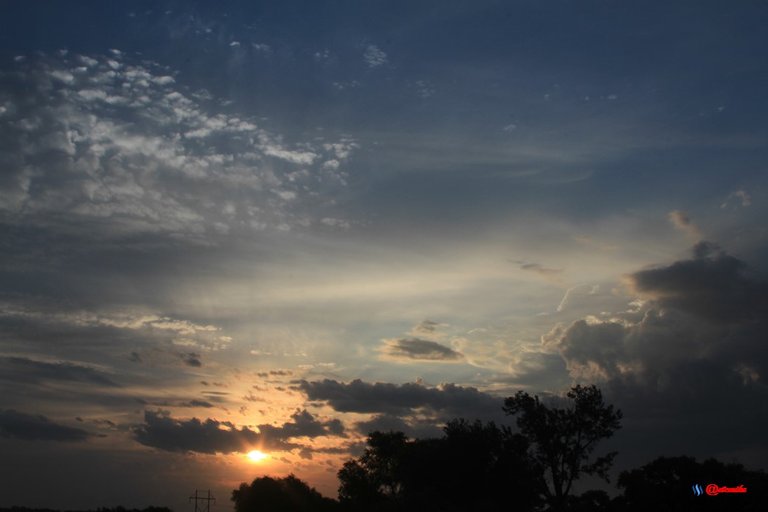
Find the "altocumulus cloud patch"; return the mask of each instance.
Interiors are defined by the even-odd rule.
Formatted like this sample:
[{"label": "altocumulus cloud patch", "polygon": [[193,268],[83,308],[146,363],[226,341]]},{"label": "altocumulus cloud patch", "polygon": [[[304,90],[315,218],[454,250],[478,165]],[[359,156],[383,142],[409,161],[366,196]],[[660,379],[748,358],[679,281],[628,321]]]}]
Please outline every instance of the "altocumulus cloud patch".
[{"label": "altocumulus cloud patch", "polygon": [[0,92],[0,163],[7,170],[0,179],[0,215],[6,222],[34,225],[67,225],[72,229],[72,222],[111,234],[145,232],[174,233],[179,236],[200,238],[209,233],[224,234],[237,230],[290,229],[333,218],[317,191],[327,197],[346,186],[346,174],[341,165],[357,145],[349,139],[286,143],[280,135],[258,126],[252,119],[230,113],[207,94],[188,91],[178,84],[172,71],[144,61],[138,63],[116,50],[111,55],[93,57],[80,55],[23,59],[3,74]]}]

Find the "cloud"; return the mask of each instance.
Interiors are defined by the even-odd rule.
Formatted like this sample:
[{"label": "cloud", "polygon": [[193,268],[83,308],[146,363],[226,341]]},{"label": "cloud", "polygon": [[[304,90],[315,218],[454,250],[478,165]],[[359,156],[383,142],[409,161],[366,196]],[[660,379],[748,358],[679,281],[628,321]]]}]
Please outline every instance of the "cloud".
[{"label": "cloud", "polygon": [[768,283],[741,261],[708,242],[699,242],[693,249],[691,258],[655,268],[638,271],[628,276],[631,290],[644,299],[629,310],[601,318],[585,317],[567,325],[557,325],[541,339],[545,348],[561,356],[572,379],[578,382],[599,383],[611,399],[625,409],[630,437],[638,435],[658,439],[658,450],[671,449],[711,455],[716,450],[741,449],[768,456],[762,432],[768,427],[768,414],[762,406],[768,398],[768,352],[763,342],[768,336]]},{"label": "cloud", "polygon": [[702,235],[700,229],[693,222],[690,218],[687,213],[679,210],[675,210],[668,213],[668,218],[675,228],[687,234],[696,240],[701,239]]},{"label": "cloud", "polygon": [[434,333],[439,325],[438,323],[430,320],[424,320],[418,324],[413,330],[415,332],[430,334]]},{"label": "cloud", "polygon": [[191,352],[189,353],[179,354],[180,358],[187,366],[194,367],[202,367],[201,356],[197,353]]},{"label": "cloud", "polygon": [[203,421],[197,418],[182,420],[172,418],[169,413],[162,411],[145,411],[145,422],[133,429],[135,440],[144,445],[167,451],[179,452],[218,453],[246,452],[257,446],[265,449],[280,450],[292,450],[302,446],[287,440],[296,437],[344,436],[344,427],[338,418],[321,422],[305,410],[298,410],[291,416],[291,420],[279,426],[259,424],[256,431],[244,426],[239,428],[232,423],[209,418]]},{"label": "cloud", "polygon": [[694,246],[692,259],[674,262],[670,265],[636,272],[627,277],[632,290],[646,300],[641,310],[624,312],[605,319],[589,317],[575,321],[569,327],[557,326],[543,339],[545,345],[556,348],[563,357],[573,377],[591,380],[607,380],[626,377],[654,379],[685,361],[714,360],[734,369],[768,364],[768,356],[754,340],[763,339],[762,330],[768,335],[768,283],[749,272],[745,263],[725,253],[712,243],[702,242]]},{"label": "cloud", "polygon": [[[66,340],[70,351],[84,346],[99,347],[102,352],[111,350],[128,352],[128,359],[134,363],[144,363],[152,365],[162,362],[174,364],[180,362],[192,366],[202,365],[201,352],[210,352],[227,348],[232,338],[222,335],[220,327],[165,316],[126,311],[120,312],[114,310],[100,313],[79,309],[69,311],[51,308],[49,302],[44,300],[27,305],[0,301],[0,323],[6,333],[7,346],[11,347],[14,340],[18,350],[25,350],[31,342],[45,352],[55,351],[60,344],[51,340]],[[53,279],[59,278],[71,283],[66,275],[57,275]],[[69,292],[71,299],[75,296],[73,285]],[[108,343],[119,338],[124,344]],[[125,350],[126,343],[134,348],[129,352]],[[29,285],[32,280],[26,280],[19,286]],[[108,295],[102,295],[101,301],[108,299]],[[47,350],[40,345],[51,345]]]},{"label": "cloud", "polygon": [[13,382],[38,383],[46,381],[63,381],[76,382],[111,387],[119,387],[116,383],[109,378],[101,371],[95,368],[81,364],[65,361],[48,362],[22,357],[0,357],[0,379]]},{"label": "cloud", "polygon": [[300,380],[297,387],[311,400],[324,401],[338,412],[375,413],[386,413],[391,415],[400,416],[417,411],[439,413],[441,417],[459,417],[480,418],[497,417],[501,411],[502,400],[472,387],[464,387],[453,384],[445,384],[435,387],[429,387],[416,383],[395,384],[391,383],[368,383],[357,379],[347,383],[329,379],[318,381]]},{"label": "cloud", "polygon": [[749,207],[752,203],[752,199],[748,192],[744,190],[738,190],[729,194],[721,205],[721,209],[727,209],[729,208],[734,209],[740,207],[744,208]]},{"label": "cloud", "polygon": [[569,303],[572,294],[577,290],[585,287],[589,285],[583,284],[571,287],[566,290],[561,300],[556,309],[556,312],[561,312],[565,310]]},{"label": "cloud", "polygon": [[[346,187],[345,159],[335,148],[338,144],[350,150],[356,144],[349,140],[286,143],[281,135],[260,126],[254,119],[223,112],[217,102],[177,85],[174,73],[144,60],[139,64],[123,53],[105,56],[41,56],[23,60],[2,75],[3,122],[0,126],[0,165],[9,170],[0,181],[0,217],[18,225],[53,226],[111,237],[139,233],[171,233],[186,239],[206,239],[235,232],[294,229],[318,223],[331,209],[328,199]],[[333,160],[339,165],[323,167],[324,162]]]},{"label": "cloud", "polygon": [[388,55],[375,45],[368,45],[363,54],[363,58],[367,65],[371,68],[375,68],[383,65],[388,62]]},{"label": "cloud", "polygon": [[271,370],[267,372],[258,372],[256,375],[260,377],[281,376],[290,376],[294,373],[292,372],[293,371],[280,369],[281,370]]},{"label": "cloud", "polygon": [[141,444],[167,451],[209,453],[207,454],[221,453],[246,452],[261,440],[259,434],[245,427],[239,429],[230,422],[222,422],[212,419],[201,420],[194,418],[187,420],[175,420],[168,414],[161,411],[145,411],[145,423],[133,429],[134,437]]},{"label": "cloud", "polygon": [[84,441],[91,436],[87,431],[54,423],[44,416],[27,414],[11,409],[7,410],[0,410],[0,437],[31,441],[46,441],[79,442]]},{"label": "cloud", "polygon": [[424,420],[412,419],[407,420],[395,415],[383,414],[378,414],[369,420],[356,423],[355,427],[361,434],[366,435],[374,431],[379,431],[383,432],[392,431],[397,431],[402,432],[410,437],[419,438],[429,438],[440,437],[442,433],[442,427],[431,419]]},{"label": "cloud", "polygon": [[305,410],[298,410],[291,416],[291,420],[278,427],[267,425],[259,425],[259,430],[266,438],[274,440],[282,440],[295,437],[308,437],[312,438],[322,436],[344,436],[344,427],[340,420],[334,419],[323,422],[318,420]]},{"label": "cloud", "polygon": [[546,278],[552,278],[560,276],[564,270],[554,268],[546,267],[540,264],[521,261],[516,261],[522,271],[523,270],[534,273]]},{"label": "cloud", "polygon": [[180,405],[187,407],[200,407],[209,408],[214,407],[212,406],[214,405],[207,401],[203,400],[194,399],[187,402],[185,402]]},{"label": "cloud", "polygon": [[709,242],[700,242],[694,247],[692,259],[676,262],[669,266],[640,271],[629,276],[629,281],[634,291],[641,296],[652,299],[661,307],[676,309],[697,316],[706,321],[713,322],[729,322],[747,319],[758,319],[768,317],[768,283],[752,274],[744,262],[723,252],[718,246]]},{"label": "cloud", "polygon": [[193,399],[184,401],[150,400],[145,400],[140,398],[135,400],[142,405],[149,405],[159,407],[172,407],[195,408],[212,408],[215,406],[210,402],[205,400]]},{"label": "cloud", "polygon": [[402,339],[390,339],[384,341],[384,346],[380,350],[386,359],[398,361],[461,362],[464,362],[464,355],[436,342],[417,338],[404,338]]},{"label": "cloud", "polygon": [[318,156],[317,154],[311,151],[291,151],[268,143],[264,148],[264,152],[268,155],[276,157],[295,164],[308,165],[312,164]]}]

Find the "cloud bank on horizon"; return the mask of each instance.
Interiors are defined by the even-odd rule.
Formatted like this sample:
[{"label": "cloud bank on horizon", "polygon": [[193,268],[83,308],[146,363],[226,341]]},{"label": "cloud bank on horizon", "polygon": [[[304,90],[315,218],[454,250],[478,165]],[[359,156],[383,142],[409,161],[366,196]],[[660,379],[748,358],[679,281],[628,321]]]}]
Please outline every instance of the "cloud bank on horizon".
[{"label": "cloud bank on horizon", "polygon": [[[401,430],[412,436],[439,436],[442,423],[457,416],[511,423],[501,410],[503,398],[522,388],[553,399],[574,383],[596,383],[625,414],[625,428],[613,439],[621,468],[647,462],[648,454],[715,456],[766,468],[768,296],[766,78],[762,5],[689,2],[615,6],[554,1],[400,6],[352,3],[324,8],[307,1],[284,6],[239,1],[215,10],[203,3],[119,3],[112,9],[51,4],[44,13],[10,3],[0,8],[0,373],[0,448],[13,463],[0,469],[13,492],[0,505],[55,506],[30,490],[55,472],[60,488],[96,487],[86,502],[72,499],[67,507],[168,505],[182,507],[188,481],[205,481],[222,496],[257,472],[295,473],[330,495],[336,491],[335,472],[373,429]],[[257,448],[271,456],[255,468],[242,455]],[[141,493],[132,496],[115,483],[124,480]]]}]

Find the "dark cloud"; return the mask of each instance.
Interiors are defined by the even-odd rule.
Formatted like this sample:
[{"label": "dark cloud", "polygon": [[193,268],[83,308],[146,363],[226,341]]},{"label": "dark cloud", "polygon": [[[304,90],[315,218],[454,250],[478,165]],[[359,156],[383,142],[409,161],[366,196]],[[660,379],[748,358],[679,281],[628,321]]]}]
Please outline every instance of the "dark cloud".
[{"label": "dark cloud", "polygon": [[748,375],[746,368],[754,368],[762,380],[768,369],[768,349],[761,340],[768,339],[768,283],[750,272],[745,263],[708,243],[703,242],[695,245],[692,259],[675,262],[668,266],[641,271],[628,276],[633,288],[648,299],[642,311],[621,313],[605,320],[584,319],[576,321],[566,328],[559,326],[544,338],[545,344],[555,347],[564,358],[572,375],[576,377],[608,379],[629,378],[654,381],[662,388],[665,381],[661,376],[674,374],[676,368],[684,362],[708,361],[734,372]]},{"label": "dark cloud", "polygon": [[415,332],[426,334],[430,334],[434,332],[439,325],[438,323],[430,320],[424,320],[418,324],[414,329]]},{"label": "dark cloud", "polygon": [[439,437],[442,432],[441,426],[432,420],[420,421],[411,419],[407,420],[398,416],[386,414],[379,414],[369,420],[356,423],[356,428],[361,434],[366,435],[374,431],[397,431],[402,432],[410,437],[419,438]]},{"label": "dark cloud", "polygon": [[246,427],[239,428],[232,423],[209,418],[203,421],[197,418],[182,420],[172,418],[169,413],[162,411],[145,411],[145,422],[133,429],[134,437],[141,444],[167,451],[178,452],[219,453],[246,452],[257,446],[267,449],[288,450],[298,448],[301,446],[287,440],[298,437],[344,436],[344,427],[338,419],[320,421],[305,410],[295,411],[290,420],[279,426],[269,425],[258,425],[257,431]]},{"label": "dark cloud", "polygon": [[535,273],[543,277],[550,278],[560,276],[563,272],[563,270],[554,268],[547,267],[538,263],[528,262],[517,260],[514,262],[518,264],[520,269],[523,270]]},{"label": "dark cloud", "polygon": [[202,367],[201,356],[199,353],[190,352],[190,353],[179,354],[179,356],[184,363],[185,364],[192,367]]},{"label": "dark cloud", "polygon": [[768,317],[768,283],[754,275],[743,261],[727,254],[714,244],[707,242],[700,242],[693,248],[694,255],[692,259],[676,262],[669,266],[640,271],[629,276],[630,282],[636,292],[643,296],[653,299],[660,307],[676,309],[695,315],[706,321],[719,322],[734,322]]},{"label": "dark cloud", "polygon": [[42,415],[33,415],[11,410],[0,410],[0,437],[11,438],[29,441],[48,441],[79,442],[84,441],[91,436],[87,431],[54,423]]},{"label": "dark cloud", "polygon": [[256,445],[261,439],[258,433],[245,427],[239,429],[230,422],[221,422],[214,419],[201,420],[194,418],[187,420],[177,420],[162,411],[145,411],[145,423],[134,428],[134,438],[141,444],[167,451],[178,452],[219,453],[246,452],[251,447]]},{"label": "dark cloud", "polygon": [[67,381],[85,383],[111,387],[119,386],[102,372],[94,368],[65,361],[55,362],[45,362],[22,357],[0,357],[0,379],[14,382],[37,383],[44,381]]},{"label": "dark cloud", "polygon": [[158,407],[176,407],[195,408],[193,407],[210,408],[215,407],[210,401],[196,399],[186,400],[146,400],[141,398],[137,398],[136,401],[143,405],[148,405]]},{"label": "dark cloud", "polygon": [[387,358],[398,360],[438,361],[445,362],[462,362],[464,359],[464,355],[436,342],[417,338],[402,338],[404,339],[385,340],[384,347],[380,350]]},{"label": "dark cloud", "polygon": [[694,247],[692,258],[661,267],[640,271],[629,276],[633,289],[647,299],[641,310],[621,313],[602,321],[594,318],[578,320],[566,327],[560,326],[544,337],[544,344],[560,353],[573,380],[599,383],[609,397],[625,410],[629,436],[645,435],[654,439],[658,449],[681,450],[694,454],[711,455],[717,451],[738,450],[761,455],[768,463],[768,449],[764,442],[764,433],[768,428],[768,413],[764,406],[768,397],[766,377],[768,373],[768,318],[766,282],[750,270],[746,264],[709,243],[701,242]]},{"label": "dark cloud", "polygon": [[271,370],[267,372],[257,372],[257,376],[262,378],[272,376],[289,376],[293,374],[293,372],[289,370]]},{"label": "dark cloud", "polygon": [[110,420],[106,419],[94,419],[90,420],[93,424],[104,427],[108,427],[110,429],[116,430],[118,426],[117,425],[116,423]]},{"label": "dark cloud", "polygon": [[326,379],[312,382],[303,380],[298,383],[298,389],[305,393],[310,400],[325,401],[338,412],[383,413],[398,416],[406,415],[417,410],[428,411],[447,417],[485,418],[498,417],[501,410],[502,400],[472,387],[464,387],[453,384],[445,384],[432,388],[416,383],[395,384],[391,383],[368,383],[357,379],[347,383]]},{"label": "dark cloud", "polygon": [[277,427],[270,425],[259,425],[259,430],[267,439],[276,440],[283,440],[288,438],[297,437],[342,436],[344,435],[344,428],[342,423],[338,419],[334,419],[323,422],[318,420],[306,410],[301,410],[295,412],[291,417],[291,421],[283,423],[281,426]]},{"label": "dark cloud", "polygon": [[247,394],[242,397],[245,400],[251,402],[266,402],[266,399],[262,397],[254,395],[250,390],[249,390]]}]

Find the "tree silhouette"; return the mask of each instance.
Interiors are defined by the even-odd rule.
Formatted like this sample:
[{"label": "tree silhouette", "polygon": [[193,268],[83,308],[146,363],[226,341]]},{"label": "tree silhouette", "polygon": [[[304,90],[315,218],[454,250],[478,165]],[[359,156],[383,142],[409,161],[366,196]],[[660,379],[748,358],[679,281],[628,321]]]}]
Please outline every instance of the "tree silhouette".
[{"label": "tree silhouette", "polygon": [[283,478],[260,477],[256,479],[249,485],[242,483],[239,488],[233,491],[231,499],[235,504],[235,512],[328,512],[338,510],[338,503],[334,500],[325,497],[292,474]]},{"label": "tree silhouette", "polygon": [[399,501],[403,485],[402,478],[408,439],[403,432],[382,432],[376,431],[368,434],[366,451],[359,459],[347,461],[337,475],[340,481],[339,500],[351,509],[386,510]]},{"label": "tree silhouette", "polygon": [[606,405],[599,389],[595,386],[576,385],[566,395],[572,402],[572,406],[565,408],[550,407],[542,403],[537,396],[531,397],[527,392],[518,391],[515,396],[505,399],[504,411],[508,414],[517,415],[517,424],[521,433],[531,444],[531,458],[541,471],[540,488],[551,510],[556,511],[565,510],[568,505],[573,483],[581,474],[596,475],[608,481],[607,473],[617,453],[613,452],[593,459],[592,455],[599,441],[612,436],[621,426],[622,413],[611,405]]},{"label": "tree silhouette", "polygon": [[435,510],[444,511],[514,511],[510,506],[510,495],[514,495],[515,503],[521,510],[532,510],[537,504],[537,475],[531,471],[531,465],[527,455],[528,443],[523,437],[493,423],[469,422],[459,418],[448,423],[444,429],[444,437],[437,439],[410,440],[401,432],[372,432],[368,439],[368,447],[362,457],[347,462],[339,473],[340,483],[339,496],[342,503],[350,510],[383,511]]}]

